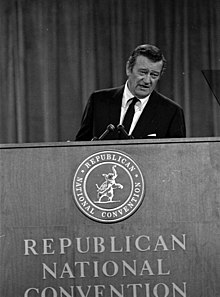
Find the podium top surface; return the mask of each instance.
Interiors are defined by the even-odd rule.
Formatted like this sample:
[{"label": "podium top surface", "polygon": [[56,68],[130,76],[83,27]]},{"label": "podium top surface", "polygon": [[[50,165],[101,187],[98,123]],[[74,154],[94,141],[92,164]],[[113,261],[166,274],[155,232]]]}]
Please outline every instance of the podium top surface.
[{"label": "podium top surface", "polygon": [[113,140],[91,141],[75,141],[57,142],[23,143],[18,143],[0,144],[0,149],[14,149],[18,148],[18,149],[26,148],[53,147],[65,147],[96,146],[102,146],[121,145],[126,144],[126,146],[135,145],[139,145],[139,144],[143,145],[162,144],[176,144],[183,143],[181,144],[188,143],[192,144],[194,143],[198,144],[199,143],[216,143],[220,142],[220,137],[197,137],[199,138],[193,137],[195,138],[176,138],[154,139],[145,139],[123,140],[117,140],[113,141]]}]

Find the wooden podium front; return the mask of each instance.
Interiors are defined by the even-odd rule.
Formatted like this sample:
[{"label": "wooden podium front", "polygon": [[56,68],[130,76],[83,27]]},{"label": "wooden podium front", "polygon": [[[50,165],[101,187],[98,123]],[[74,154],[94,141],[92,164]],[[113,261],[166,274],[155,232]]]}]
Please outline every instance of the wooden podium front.
[{"label": "wooden podium front", "polygon": [[104,141],[14,145],[0,145],[0,191],[1,195],[0,222],[0,297],[199,297],[220,297],[220,138],[198,138],[194,139],[153,140],[137,141],[133,140],[112,142]]}]

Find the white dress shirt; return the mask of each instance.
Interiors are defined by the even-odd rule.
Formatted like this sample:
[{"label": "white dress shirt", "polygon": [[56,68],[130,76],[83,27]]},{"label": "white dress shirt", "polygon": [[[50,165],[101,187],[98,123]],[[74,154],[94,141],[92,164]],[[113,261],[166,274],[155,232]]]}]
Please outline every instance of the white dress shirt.
[{"label": "white dress shirt", "polygon": [[[138,99],[140,100],[135,104],[135,112],[131,126],[129,131],[129,135],[131,135],[134,129],[141,114],[149,99],[150,95],[148,95],[148,96],[142,99]],[[129,90],[127,82],[126,82],[123,94],[122,101],[121,111],[120,118],[120,125],[122,125],[125,114],[129,106],[132,101],[128,102],[130,99],[134,97],[134,96]]]}]

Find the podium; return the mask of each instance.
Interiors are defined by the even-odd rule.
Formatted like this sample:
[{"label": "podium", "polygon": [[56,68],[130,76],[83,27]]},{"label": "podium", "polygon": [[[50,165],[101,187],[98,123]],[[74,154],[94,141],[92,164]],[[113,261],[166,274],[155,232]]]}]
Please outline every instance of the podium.
[{"label": "podium", "polygon": [[193,138],[185,139],[106,141],[0,145],[0,189],[1,197],[0,220],[0,297],[7,297],[165,297],[220,297],[220,138]]}]

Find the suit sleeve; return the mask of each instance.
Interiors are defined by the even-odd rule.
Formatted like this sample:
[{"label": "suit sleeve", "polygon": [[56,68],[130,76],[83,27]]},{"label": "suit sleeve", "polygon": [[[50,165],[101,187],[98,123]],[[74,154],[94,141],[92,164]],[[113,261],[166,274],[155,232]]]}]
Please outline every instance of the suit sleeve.
[{"label": "suit sleeve", "polygon": [[169,130],[168,134],[170,134],[166,137],[175,138],[182,138],[186,137],[186,132],[185,121],[184,114],[182,108],[177,108],[172,120],[170,124]]},{"label": "suit sleeve", "polygon": [[81,126],[75,138],[76,141],[88,141],[92,140],[93,136],[93,104],[92,95],[91,95],[88,101],[86,106],[82,117]]}]

